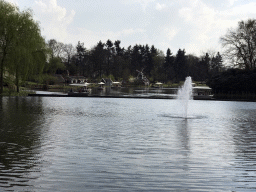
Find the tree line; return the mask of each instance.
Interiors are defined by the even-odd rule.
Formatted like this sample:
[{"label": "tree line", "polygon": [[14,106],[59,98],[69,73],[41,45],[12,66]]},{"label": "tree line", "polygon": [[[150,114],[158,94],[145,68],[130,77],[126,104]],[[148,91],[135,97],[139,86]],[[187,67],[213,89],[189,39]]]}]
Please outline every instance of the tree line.
[{"label": "tree line", "polygon": [[[219,52],[206,52],[201,56],[197,56],[190,54],[186,54],[185,49],[180,49],[174,54],[169,48],[164,52],[158,49],[153,45],[131,45],[126,48],[122,47],[120,40],[111,41],[110,39],[105,42],[99,41],[95,46],[90,49],[86,48],[83,42],[78,41],[77,45],[65,44],[54,39],[47,41],[41,36],[40,26],[33,18],[31,10],[20,11],[18,7],[3,0],[0,0],[0,95],[3,91],[3,86],[5,81],[10,77],[14,79],[18,92],[21,81],[30,80],[39,82],[46,81],[49,76],[55,74],[67,74],[75,76],[82,75],[92,80],[99,79],[103,77],[110,77],[114,80],[120,80],[127,81],[132,77],[136,77],[140,71],[152,82],[160,81],[164,83],[173,83],[183,81],[186,76],[191,76],[194,81],[206,81],[217,91],[221,85],[216,79],[221,79],[227,70],[227,66],[223,66],[223,57],[227,59],[232,69],[238,68],[244,71],[255,71],[256,55],[256,20],[252,19],[238,23],[238,28],[229,30],[225,36],[221,37],[222,46],[226,49],[222,56]],[[231,81],[226,83],[231,85]],[[217,81],[220,85],[216,86]],[[243,80],[239,77],[239,81]]]},{"label": "tree line", "polygon": [[35,81],[48,81],[43,78],[50,78],[45,74],[52,75],[56,73],[63,74],[68,73],[75,76],[81,75],[91,79],[98,79],[104,77],[111,77],[115,80],[120,80],[127,81],[131,76],[135,78],[140,70],[152,82],[158,81],[167,82],[178,82],[184,80],[186,76],[191,75],[194,80],[205,81],[210,75],[223,70],[222,57],[219,52],[211,55],[207,53],[203,56],[199,57],[192,55],[186,55],[185,49],[180,49],[174,55],[169,48],[165,53],[154,46],[136,44],[127,48],[121,47],[121,40],[112,41],[108,40],[104,43],[100,40],[92,49],[87,49],[82,42],[78,41],[78,43],[75,47],[71,44],[65,44],[54,39],[47,41],[42,37],[38,22],[34,21],[31,10],[20,11],[18,7],[3,0],[0,0],[0,54],[1,58],[0,63],[0,93],[3,93],[4,78],[13,77],[18,93],[19,91],[20,83],[28,79]]},{"label": "tree line", "polygon": [[119,40],[114,41],[108,40],[104,44],[101,40],[90,50],[85,47],[84,44],[79,41],[75,48],[71,44],[66,45],[54,39],[50,39],[47,43],[51,49],[53,54],[53,58],[59,58],[64,65],[61,70],[57,70],[57,73],[61,73],[65,70],[68,70],[71,75],[81,75],[92,79],[111,76],[117,80],[122,80],[127,81],[130,76],[136,77],[139,71],[143,71],[144,75],[153,82],[158,81],[167,83],[168,81],[177,82],[184,80],[186,76],[192,76],[195,81],[204,81],[214,74],[218,73],[224,69],[222,56],[219,52],[210,54],[208,53],[200,57],[192,55],[186,55],[185,49],[179,49],[174,55],[168,47],[166,54],[162,51],[154,47],[154,45],[150,46],[148,44],[144,45],[140,45],[128,46],[128,48],[121,47],[121,41]]}]

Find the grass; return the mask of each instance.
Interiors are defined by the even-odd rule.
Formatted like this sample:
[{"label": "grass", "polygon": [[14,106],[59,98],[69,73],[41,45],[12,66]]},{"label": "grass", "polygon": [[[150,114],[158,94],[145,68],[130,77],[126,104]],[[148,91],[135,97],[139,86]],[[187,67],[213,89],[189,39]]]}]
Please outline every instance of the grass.
[{"label": "grass", "polygon": [[28,96],[28,94],[34,93],[34,91],[28,90],[28,89],[24,87],[20,87],[20,91],[18,92],[14,89],[12,89],[4,87],[3,92],[0,96]]}]

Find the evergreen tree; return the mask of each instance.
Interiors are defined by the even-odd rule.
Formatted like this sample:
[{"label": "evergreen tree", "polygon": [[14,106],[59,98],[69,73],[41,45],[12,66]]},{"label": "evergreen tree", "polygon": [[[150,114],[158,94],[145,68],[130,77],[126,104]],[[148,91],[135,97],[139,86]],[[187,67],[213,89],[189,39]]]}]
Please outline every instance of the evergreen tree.
[{"label": "evergreen tree", "polygon": [[183,50],[179,49],[176,55],[174,63],[175,79],[177,82],[180,81],[184,81],[186,76],[188,75],[187,58],[186,60],[185,52],[184,48]]},{"label": "evergreen tree", "polygon": [[[76,46],[77,54],[76,52],[77,59],[77,63],[76,61],[78,69],[78,70],[77,74],[85,76],[86,70],[87,65],[86,67],[87,61],[88,59],[86,54],[87,52],[85,46],[84,48],[84,43],[80,43],[80,41],[78,41],[78,45]],[[82,74],[81,72],[82,70]]]},{"label": "evergreen tree", "polygon": [[211,72],[211,75],[216,75],[221,72],[222,68],[223,68],[223,64],[222,57],[219,52],[218,52],[216,56],[213,56],[212,60],[211,58],[211,64],[210,68]]},{"label": "evergreen tree", "polygon": [[149,46],[148,45],[147,43],[144,49],[144,53],[143,58],[144,62],[145,74],[146,76],[150,76],[150,72],[153,68],[154,67],[153,64],[152,56],[150,50]]},{"label": "evergreen tree", "polygon": [[106,44],[107,50],[107,64],[106,73],[108,77],[110,74],[111,71],[112,73],[113,63],[114,53],[114,49],[113,44],[111,40],[107,40]]},{"label": "evergreen tree", "polygon": [[114,43],[115,47],[115,51],[117,56],[122,56],[123,52],[123,50],[120,46],[121,41],[120,40],[116,40]]},{"label": "evergreen tree", "polygon": [[194,81],[201,81],[201,75],[200,77],[201,69],[199,63],[200,63],[200,59],[196,56],[192,55],[188,55],[187,57],[188,67],[188,71],[189,69],[188,75],[191,76]]},{"label": "evergreen tree", "polygon": [[93,68],[95,75],[100,77],[101,78],[105,70],[106,63],[107,59],[107,55],[105,50],[104,49],[105,44],[100,41],[99,41],[97,45],[91,50],[91,59],[93,63]]},{"label": "evergreen tree", "polygon": [[139,46],[136,44],[137,45],[133,46],[131,56],[131,72],[133,76],[137,75],[136,69],[137,70],[141,70],[142,68],[140,63],[141,63],[140,59]]},{"label": "evergreen tree", "polygon": [[208,53],[206,53],[201,60],[199,64],[200,69],[199,73],[201,78],[199,79],[202,81],[204,81],[209,78],[209,71],[211,59]]},{"label": "evergreen tree", "polygon": [[167,81],[173,79],[175,75],[174,72],[174,67],[173,69],[174,61],[174,57],[173,57],[170,49],[168,47],[166,54],[164,65],[164,73],[165,79],[164,77],[165,81]]}]

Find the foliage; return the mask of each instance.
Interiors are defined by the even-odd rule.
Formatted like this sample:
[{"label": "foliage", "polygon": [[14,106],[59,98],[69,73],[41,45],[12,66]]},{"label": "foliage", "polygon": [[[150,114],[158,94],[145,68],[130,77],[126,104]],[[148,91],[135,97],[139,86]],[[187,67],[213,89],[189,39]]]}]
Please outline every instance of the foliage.
[{"label": "foliage", "polygon": [[240,21],[238,24],[238,28],[234,30],[229,30],[227,34],[223,37],[221,39],[222,44],[226,49],[225,55],[230,61],[232,63],[240,68],[251,69],[255,69],[256,65],[256,20],[254,19],[249,19],[246,21]]},{"label": "foliage", "polygon": [[2,0],[0,0],[0,24],[1,28],[0,35],[0,49],[2,52],[2,57],[0,65],[1,80],[0,83],[1,89],[0,94],[2,93],[3,87],[3,76],[6,70],[10,74],[15,75],[16,78],[15,83],[16,81],[17,92],[19,92],[19,86],[20,80],[26,80],[30,74],[42,72],[42,69],[46,59],[45,54],[45,42],[41,35],[39,25],[33,19],[31,10],[27,10],[22,12],[15,6]]},{"label": "foliage", "polygon": [[48,64],[47,71],[47,72],[51,74],[55,74],[58,69],[63,70],[66,68],[64,64],[62,63],[60,58],[56,57],[52,57],[54,58],[51,58]]},{"label": "foliage", "polygon": [[[89,79],[99,79],[112,76],[113,80],[123,80],[128,83],[130,76],[137,77],[137,71],[142,71],[145,76],[153,82],[160,81],[164,83],[170,82],[177,83],[184,80],[186,76],[191,76],[194,81],[204,82],[217,76],[224,70],[222,56],[219,52],[213,54],[206,53],[200,57],[193,55],[186,55],[185,49],[179,49],[176,54],[168,48],[165,54],[153,46],[136,44],[136,45],[125,48],[121,46],[121,40],[111,41],[109,38],[105,43],[100,41],[91,49],[86,49],[85,44],[79,41],[77,45],[65,44],[54,39],[50,39],[47,44],[41,36],[39,25],[32,19],[32,12],[28,10],[20,12],[18,8],[2,0],[0,0],[0,25],[4,27],[0,27],[1,79],[3,78],[5,71],[16,77],[16,84],[18,89],[20,82],[27,79],[34,80],[41,83],[49,84],[49,82],[54,83],[53,79],[51,80],[53,74],[58,73],[64,73],[71,76],[78,75],[84,76]],[[229,35],[238,35],[235,37],[240,37],[239,42],[242,50],[247,51],[255,45],[254,31],[255,27],[254,20],[248,20],[248,22],[240,22],[238,30],[228,34],[222,38],[223,43],[229,37],[234,37]],[[233,47],[226,41],[227,48]],[[246,66],[255,66],[252,64],[246,64]],[[252,44],[245,44],[250,40]],[[244,61],[242,56],[239,61]],[[234,50],[229,49],[233,54]],[[238,52],[235,57],[238,58]],[[0,83],[3,84],[3,79]],[[248,53],[243,55],[250,55]]]},{"label": "foliage", "polygon": [[188,76],[188,72],[187,59],[185,56],[185,49],[181,50],[182,49],[179,49],[176,55],[174,63],[174,67],[173,67],[175,74],[175,80],[178,82],[185,79],[186,76]]},{"label": "foliage", "polygon": [[22,87],[21,88],[19,92],[18,92],[13,88],[8,88],[4,87],[3,90],[3,94],[2,92],[1,96],[28,96],[26,95],[34,93],[34,91],[28,90],[26,88]]},{"label": "foliage", "polygon": [[256,79],[256,70],[250,70],[234,69],[230,69],[217,75],[212,77],[208,82],[208,84],[213,90],[213,92],[218,93],[223,93],[227,94],[227,93],[231,94],[242,93],[256,93],[256,83],[255,85]]},{"label": "foliage", "polygon": [[129,80],[129,76],[136,76],[138,75],[137,71],[142,71],[145,76],[155,82],[155,81],[168,82],[168,81],[177,82],[184,80],[187,75],[192,76],[193,80],[202,81],[206,81],[211,75],[219,73],[223,69],[222,58],[219,52],[216,54],[206,54],[200,58],[193,55],[186,55],[185,49],[179,49],[176,55],[173,55],[170,49],[167,49],[166,55],[161,51],[157,49],[152,45],[151,47],[147,45],[140,45],[130,46],[126,49],[121,47],[121,41],[117,40],[113,42],[108,39],[106,43],[99,41],[91,50],[87,50],[84,46],[84,44],[79,41],[76,47],[76,52],[70,57],[71,59],[66,58],[64,63],[70,75],[80,75],[85,76],[89,79],[100,79],[108,76],[111,74],[118,80],[122,79],[127,82]]}]

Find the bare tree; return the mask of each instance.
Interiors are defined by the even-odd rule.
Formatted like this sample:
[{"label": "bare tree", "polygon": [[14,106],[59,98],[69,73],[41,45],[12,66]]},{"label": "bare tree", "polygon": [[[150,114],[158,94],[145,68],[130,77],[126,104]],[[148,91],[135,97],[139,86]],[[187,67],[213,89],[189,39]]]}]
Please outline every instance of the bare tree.
[{"label": "bare tree", "polygon": [[65,61],[69,64],[70,64],[71,59],[73,55],[75,55],[76,50],[73,46],[72,44],[64,44],[63,49]]},{"label": "bare tree", "polygon": [[58,42],[54,39],[52,39],[48,41],[48,45],[49,47],[52,51],[52,58],[55,57],[61,58],[63,61],[64,53],[64,44],[60,42]]},{"label": "bare tree", "polygon": [[225,36],[221,38],[221,42],[224,48],[226,48],[224,55],[230,61],[236,66],[247,69],[254,69],[256,66],[256,20],[254,19],[250,19],[246,21],[240,21],[236,30],[229,30]]}]

